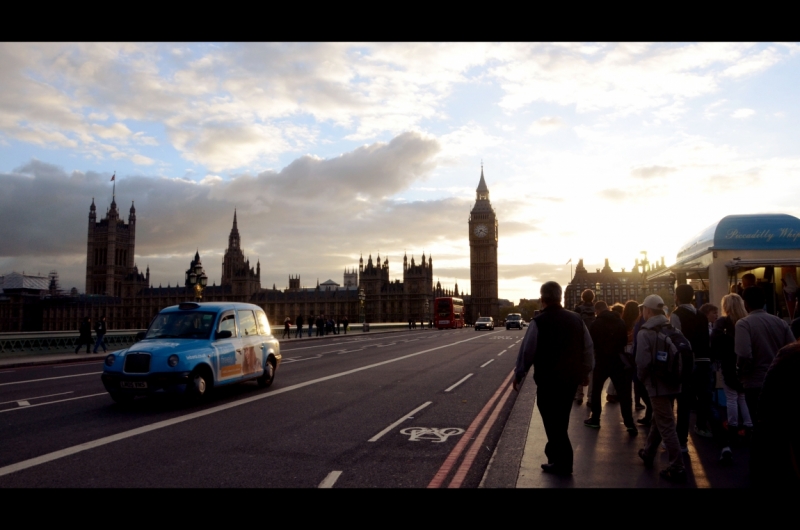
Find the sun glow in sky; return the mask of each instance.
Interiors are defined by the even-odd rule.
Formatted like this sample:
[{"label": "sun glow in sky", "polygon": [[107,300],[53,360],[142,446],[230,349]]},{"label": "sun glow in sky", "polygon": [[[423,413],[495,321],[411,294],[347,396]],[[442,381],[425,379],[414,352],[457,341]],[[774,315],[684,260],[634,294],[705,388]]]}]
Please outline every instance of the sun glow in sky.
[{"label": "sun glow in sky", "polygon": [[640,252],[671,265],[679,246],[702,229],[728,214],[781,213],[800,216],[797,141],[799,109],[800,45],[793,43],[468,43],[292,44],[1,43],[0,58],[0,273],[59,271],[62,287],[85,289],[87,215],[93,197],[101,217],[111,201],[111,175],[116,172],[116,201],[125,217],[134,200],[137,214],[136,261],[141,270],[149,265],[154,286],[179,283],[197,249],[211,281],[220,282],[222,259],[235,208],[244,249],[252,264],[261,260],[262,287],[286,287],[290,274],[299,274],[305,287],[330,278],[341,284],[344,269],[356,266],[360,255],[389,257],[391,278],[402,278],[402,255],[433,255],[434,279],[469,292],[468,218],[483,165],[499,224],[499,286],[501,299],[537,298],[540,284],[553,278],[565,285],[579,257],[591,271],[608,259],[613,270],[630,269]]}]

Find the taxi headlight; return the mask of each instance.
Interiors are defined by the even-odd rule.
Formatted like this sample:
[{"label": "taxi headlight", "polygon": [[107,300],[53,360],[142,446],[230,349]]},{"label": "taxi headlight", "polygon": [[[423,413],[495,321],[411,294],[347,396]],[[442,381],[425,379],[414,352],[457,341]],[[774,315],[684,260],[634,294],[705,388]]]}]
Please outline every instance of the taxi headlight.
[{"label": "taxi headlight", "polygon": [[105,362],[105,364],[110,367],[111,366],[113,366],[115,359],[116,358],[114,354],[110,354],[106,357]]},{"label": "taxi headlight", "polygon": [[177,366],[178,362],[179,362],[179,358],[177,355],[173,354],[168,359],[168,366],[173,367]]}]

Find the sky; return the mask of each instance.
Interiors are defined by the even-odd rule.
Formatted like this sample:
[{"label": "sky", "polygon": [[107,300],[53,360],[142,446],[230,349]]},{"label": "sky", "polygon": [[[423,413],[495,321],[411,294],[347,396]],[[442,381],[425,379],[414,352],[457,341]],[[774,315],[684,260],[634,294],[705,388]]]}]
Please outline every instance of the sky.
[{"label": "sky", "polygon": [[579,258],[591,272],[607,259],[614,270],[629,269],[645,250],[649,259],[674,263],[679,248],[698,232],[729,214],[784,213],[800,217],[800,156],[796,150],[800,119],[800,44],[791,43],[458,43],[0,43],[0,273],[46,274],[56,269],[62,288],[84,291],[89,206],[94,198],[100,219],[110,204],[115,173],[116,201],[125,219],[133,202],[137,217],[135,260],[140,270],[149,267],[153,286],[183,283],[184,272],[198,250],[211,284],[220,281],[222,259],[235,210],[244,251],[253,266],[260,260],[262,287],[287,288],[289,275],[300,275],[304,287],[331,279],[341,284],[345,268],[357,267],[360,256],[389,258],[391,280],[402,279],[402,256],[432,255],[435,281],[470,293],[468,222],[482,168],[499,224],[499,297],[508,299],[537,298],[540,284],[553,279],[566,286]]}]

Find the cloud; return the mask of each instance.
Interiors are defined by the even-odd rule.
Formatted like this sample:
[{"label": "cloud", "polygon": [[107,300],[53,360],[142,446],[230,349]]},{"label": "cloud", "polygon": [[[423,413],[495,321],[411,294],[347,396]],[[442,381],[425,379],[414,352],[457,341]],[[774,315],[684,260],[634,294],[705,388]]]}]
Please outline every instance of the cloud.
[{"label": "cloud", "polygon": [[[237,209],[242,242],[248,257],[262,260],[263,280],[278,279],[290,273],[330,275],[357,262],[342,256],[372,249],[398,253],[404,248],[428,248],[429,255],[435,245],[449,245],[451,239],[467,239],[465,223],[471,203],[457,199],[397,202],[390,197],[424,178],[434,167],[439,145],[435,139],[416,133],[404,133],[385,143],[366,145],[332,159],[302,156],[278,172],[265,172],[256,176],[240,175],[226,181],[210,173],[199,183],[187,179],[137,175],[117,175],[116,200],[122,217],[127,220],[132,201],[137,205],[136,260],[141,269],[150,264],[155,284],[181,278],[195,250],[199,248],[209,276],[218,280],[218,267],[230,230],[234,209]],[[94,196],[99,218],[103,218],[110,202],[111,188],[108,174],[76,171],[69,173],[56,166],[35,160],[0,176],[4,192],[0,197],[0,262],[11,268],[48,270],[56,264],[72,263],[59,271],[64,282],[84,290],[87,215]]]},{"label": "cloud", "polygon": [[658,178],[666,176],[679,170],[673,167],[653,165],[655,166],[639,167],[631,170],[631,176],[635,178],[646,179]]},{"label": "cloud", "polygon": [[540,136],[566,126],[564,122],[559,116],[553,116],[551,117],[543,117],[537,120],[529,127],[528,131],[533,134]]},{"label": "cloud", "polygon": [[737,119],[750,117],[756,113],[753,109],[745,108],[740,108],[731,114],[731,118],[737,118]]}]

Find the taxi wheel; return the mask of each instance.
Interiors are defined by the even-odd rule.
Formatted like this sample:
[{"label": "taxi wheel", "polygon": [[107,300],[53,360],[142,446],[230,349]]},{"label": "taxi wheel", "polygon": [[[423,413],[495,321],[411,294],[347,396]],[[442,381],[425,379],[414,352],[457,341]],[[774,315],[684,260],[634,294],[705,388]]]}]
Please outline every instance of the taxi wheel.
[{"label": "taxi wheel", "polygon": [[132,402],[134,398],[134,396],[130,394],[121,393],[117,392],[109,393],[109,394],[113,401],[119,404],[126,404]]},{"label": "taxi wheel", "polygon": [[197,370],[190,375],[189,382],[187,386],[187,393],[191,400],[192,399],[198,401],[208,394],[211,384],[210,378],[205,370]]},{"label": "taxi wheel", "polygon": [[274,373],[275,375],[274,367],[271,361],[267,361],[264,372],[257,380],[259,387],[265,388],[270,386],[274,380]]}]

